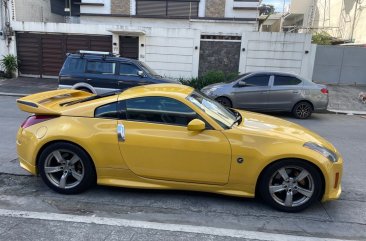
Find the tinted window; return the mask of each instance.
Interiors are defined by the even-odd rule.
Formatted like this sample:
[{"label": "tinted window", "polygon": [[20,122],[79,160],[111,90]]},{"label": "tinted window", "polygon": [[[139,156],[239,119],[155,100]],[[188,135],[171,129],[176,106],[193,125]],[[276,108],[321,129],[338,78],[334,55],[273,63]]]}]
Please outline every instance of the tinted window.
[{"label": "tinted window", "polygon": [[185,126],[193,119],[197,118],[197,114],[190,108],[184,104],[176,100],[170,98],[162,97],[143,97],[141,98],[130,99],[126,101],[126,109],[127,119],[130,120],[150,122],[177,125]]},{"label": "tinted window", "polygon": [[136,76],[138,75],[138,71],[140,71],[140,69],[134,65],[130,64],[128,64],[120,63],[119,72],[120,75],[132,75]]},{"label": "tinted window", "polygon": [[297,85],[301,83],[301,79],[300,81],[298,78],[290,76],[284,76],[276,75],[274,81],[274,86],[291,85]]},{"label": "tinted window", "polygon": [[115,101],[114,103],[110,103],[99,107],[95,109],[95,117],[100,118],[110,118],[117,119],[118,115],[117,110],[117,104]]},{"label": "tinted window", "polygon": [[257,75],[253,76],[242,80],[249,86],[268,86],[269,80],[270,75]]},{"label": "tinted window", "polygon": [[68,57],[65,63],[62,70],[60,71],[63,73],[84,73],[85,69],[86,62],[85,59],[75,58]]},{"label": "tinted window", "polygon": [[115,63],[105,62],[104,62],[91,61],[87,63],[87,71],[88,73],[101,74],[114,74],[115,72]]}]

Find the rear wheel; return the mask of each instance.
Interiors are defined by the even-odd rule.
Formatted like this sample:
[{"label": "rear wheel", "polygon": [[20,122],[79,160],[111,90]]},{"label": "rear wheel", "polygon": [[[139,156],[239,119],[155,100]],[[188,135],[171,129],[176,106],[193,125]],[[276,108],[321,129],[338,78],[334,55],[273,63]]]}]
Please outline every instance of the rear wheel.
[{"label": "rear wheel", "polygon": [[313,111],[313,107],[312,106],[309,102],[303,101],[298,103],[294,106],[294,107],[292,112],[295,117],[299,119],[306,119],[310,117]]},{"label": "rear wheel", "polygon": [[216,98],[216,101],[223,105],[224,106],[230,108],[232,108],[232,104],[231,100],[226,97],[220,97]]},{"label": "rear wheel", "polygon": [[65,194],[74,194],[82,192],[88,189],[91,185],[95,184],[95,173],[94,168],[89,156],[79,147],[73,144],[60,142],[61,143],[56,143],[49,146],[41,153],[38,163],[38,170],[43,180],[49,187],[57,192]]},{"label": "rear wheel", "polygon": [[292,212],[297,212],[303,210],[320,198],[323,184],[320,174],[317,169],[308,163],[300,160],[284,160],[273,164],[266,168],[262,176],[262,180],[260,180],[259,190],[264,201],[273,207],[281,211]]}]

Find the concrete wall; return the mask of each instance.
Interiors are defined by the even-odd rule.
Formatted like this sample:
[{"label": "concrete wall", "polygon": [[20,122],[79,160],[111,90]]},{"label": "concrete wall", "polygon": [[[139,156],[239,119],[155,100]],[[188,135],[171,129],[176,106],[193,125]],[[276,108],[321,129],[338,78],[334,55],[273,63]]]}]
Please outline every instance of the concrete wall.
[{"label": "concrete wall", "polygon": [[317,46],[316,56],[315,60],[313,76],[314,81],[319,83],[334,84],[345,84],[343,85],[355,84],[366,85],[366,48],[354,47],[330,46]]},{"label": "concrete wall", "polygon": [[247,32],[242,37],[240,61],[239,68],[239,72],[243,73],[253,71],[277,71],[290,72],[311,79],[312,75],[316,48],[311,45],[311,34],[280,33],[260,32]]},{"label": "concrete wall", "polygon": [[206,0],[206,7],[205,16],[208,17],[214,17],[221,18],[225,17],[225,0]]},{"label": "concrete wall", "polygon": [[50,0],[13,0],[14,4],[14,8],[15,18],[16,21],[42,22],[65,22],[65,18],[63,16],[51,13],[51,5]]}]

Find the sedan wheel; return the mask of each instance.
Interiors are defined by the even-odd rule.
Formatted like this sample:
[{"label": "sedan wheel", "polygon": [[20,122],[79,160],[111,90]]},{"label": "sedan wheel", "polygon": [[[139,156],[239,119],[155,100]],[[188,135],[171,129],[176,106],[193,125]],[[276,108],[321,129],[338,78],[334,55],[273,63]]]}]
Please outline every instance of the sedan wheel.
[{"label": "sedan wheel", "polygon": [[313,108],[311,104],[307,102],[301,102],[297,104],[296,104],[293,110],[293,113],[296,118],[301,119],[305,119],[310,117],[313,111]]},{"label": "sedan wheel", "polygon": [[232,103],[231,103],[230,99],[229,99],[225,97],[219,97],[215,99],[217,100],[216,101],[226,107],[230,108],[232,107]]},{"label": "sedan wheel", "polygon": [[70,194],[82,192],[95,182],[95,172],[89,157],[82,149],[74,145],[67,143],[56,143],[46,148],[42,153],[39,160],[38,167],[39,172],[42,178],[47,185],[54,190],[61,193]]},{"label": "sedan wheel", "polygon": [[292,160],[286,160],[275,164],[266,169],[260,187],[261,194],[265,201],[276,208],[283,211],[294,212],[302,210],[310,205],[319,198],[322,188],[322,182],[318,171],[311,165],[305,162]]}]

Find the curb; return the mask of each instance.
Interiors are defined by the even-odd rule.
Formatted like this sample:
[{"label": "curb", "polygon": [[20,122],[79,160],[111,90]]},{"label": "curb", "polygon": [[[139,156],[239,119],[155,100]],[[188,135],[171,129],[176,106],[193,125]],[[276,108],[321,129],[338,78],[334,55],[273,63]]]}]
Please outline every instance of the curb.
[{"label": "curb", "polygon": [[353,115],[366,115],[366,111],[352,111],[342,110],[332,109],[328,109],[328,111],[333,112],[336,114],[340,114]]},{"label": "curb", "polygon": [[12,93],[4,92],[0,92],[0,96],[10,96],[19,97],[23,97],[28,95],[30,94],[18,93]]}]

